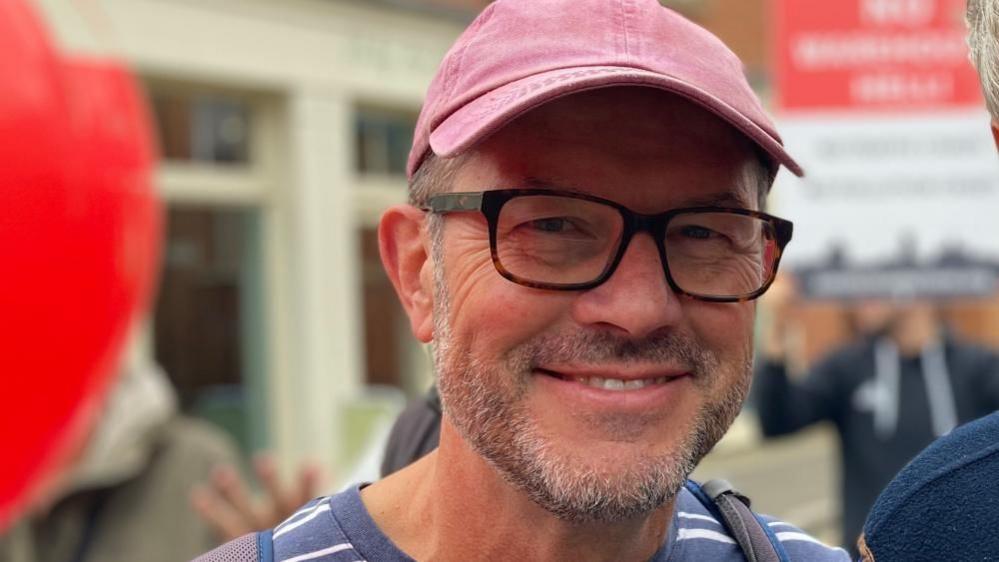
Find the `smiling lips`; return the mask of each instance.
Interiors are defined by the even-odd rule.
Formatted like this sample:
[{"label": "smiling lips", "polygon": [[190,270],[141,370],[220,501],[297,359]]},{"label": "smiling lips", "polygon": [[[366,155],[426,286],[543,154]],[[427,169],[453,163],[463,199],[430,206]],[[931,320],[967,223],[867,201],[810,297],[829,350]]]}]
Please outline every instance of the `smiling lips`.
[{"label": "smiling lips", "polygon": [[643,378],[635,377],[619,378],[595,376],[578,376],[566,375],[559,372],[543,369],[539,369],[540,373],[566,381],[577,382],[586,386],[603,390],[614,391],[631,391],[664,384],[688,374],[680,372],[674,374]]}]

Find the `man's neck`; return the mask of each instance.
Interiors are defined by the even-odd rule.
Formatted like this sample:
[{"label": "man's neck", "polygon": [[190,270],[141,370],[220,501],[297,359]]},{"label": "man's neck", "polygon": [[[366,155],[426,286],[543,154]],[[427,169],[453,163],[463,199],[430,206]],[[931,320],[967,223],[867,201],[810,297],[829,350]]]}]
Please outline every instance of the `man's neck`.
[{"label": "man's neck", "polygon": [[362,491],[362,499],[380,529],[401,549],[417,560],[522,559],[541,560],[648,560],[664,543],[673,511],[673,502],[641,518],[620,523],[571,524],[556,517],[530,500],[525,493],[506,482],[495,469],[473,451],[446,421],[442,425],[440,449],[412,465]]}]

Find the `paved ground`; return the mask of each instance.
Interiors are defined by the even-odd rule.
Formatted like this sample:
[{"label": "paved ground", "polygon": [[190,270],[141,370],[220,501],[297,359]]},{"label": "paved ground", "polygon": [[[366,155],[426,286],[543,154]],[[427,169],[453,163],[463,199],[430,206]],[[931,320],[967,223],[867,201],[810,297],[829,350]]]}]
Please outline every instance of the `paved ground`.
[{"label": "paved ground", "polygon": [[777,517],[799,526],[828,544],[839,544],[838,451],[832,427],[819,427],[788,437],[767,441],[760,441],[751,420],[740,420],[723,442],[703,461],[694,474],[694,478],[702,481],[712,478],[725,478],[752,499],[754,509]]}]

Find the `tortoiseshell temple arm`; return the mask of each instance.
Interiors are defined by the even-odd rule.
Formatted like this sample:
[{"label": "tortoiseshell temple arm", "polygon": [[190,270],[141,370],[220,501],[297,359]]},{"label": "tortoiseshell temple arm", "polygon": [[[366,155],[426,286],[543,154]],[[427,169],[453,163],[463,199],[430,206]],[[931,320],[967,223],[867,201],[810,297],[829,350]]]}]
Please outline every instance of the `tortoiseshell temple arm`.
[{"label": "tortoiseshell temple arm", "polygon": [[430,199],[427,206],[424,210],[436,213],[445,213],[459,211],[477,211],[481,210],[483,195],[482,191],[473,193],[453,193],[435,196]]}]

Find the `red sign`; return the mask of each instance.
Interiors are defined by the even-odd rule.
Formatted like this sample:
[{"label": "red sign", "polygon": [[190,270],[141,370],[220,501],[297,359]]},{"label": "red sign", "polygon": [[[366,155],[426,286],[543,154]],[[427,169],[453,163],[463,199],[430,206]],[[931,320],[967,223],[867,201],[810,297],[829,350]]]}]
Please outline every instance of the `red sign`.
[{"label": "red sign", "polygon": [[834,109],[891,111],[982,106],[979,82],[967,55],[964,21],[965,0],[776,0],[776,66],[777,89],[776,106],[782,110],[827,110]]}]

